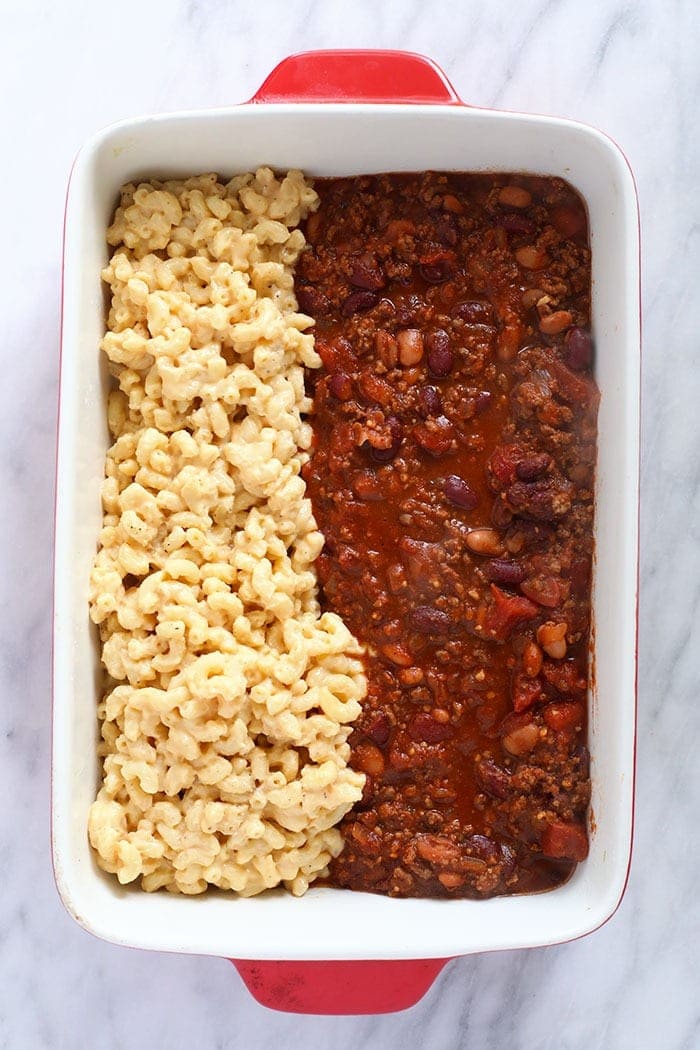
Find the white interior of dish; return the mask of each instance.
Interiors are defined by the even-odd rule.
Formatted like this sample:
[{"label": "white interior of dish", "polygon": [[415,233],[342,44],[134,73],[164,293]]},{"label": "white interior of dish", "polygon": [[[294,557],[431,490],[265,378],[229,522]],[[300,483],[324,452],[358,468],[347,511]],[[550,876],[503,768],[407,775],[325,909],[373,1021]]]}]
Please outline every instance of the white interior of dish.
[{"label": "white interior of dish", "polygon": [[[91,931],[111,941],[140,947],[257,959],[418,958],[553,943],[588,933],[612,914],[624,887],[630,850],[633,776],[637,563],[639,342],[637,209],[631,174],[619,150],[597,131],[560,120],[453,107],[324,105],[246,106],[229,110],[132,121],[100,132],[80,153],[73,173],[67,210],[56,545],[53,819],[54,860],[59,890],[70,913]],[[96,700],[100,679],[96,637],[87,614],[87,584],[101,518],[99,493],[108,438],[105,420],[106,371],[98,348],[104,325],[104,294],[99,275],[108,255],[104,237],[122,182],[157,175],[182,176],[212,170],[227,176],[265,164],[280,168],[299,167],[312,176],[415,170],[524,171],[563,176],[583,194],[589,209],[593,258],[593,323],[597,349],[596,374],[601,391],[594,598],[595,638],[595,687],[590,701],[594,823],[590,856],[566,885],[546,894],[482,901],[399,900],[329,889],[313,889],[301,900],[280,892],[247,901],[217,892],[193,899],[123,888],[97,868],[86,840],[87,811],[98,787]]]}]

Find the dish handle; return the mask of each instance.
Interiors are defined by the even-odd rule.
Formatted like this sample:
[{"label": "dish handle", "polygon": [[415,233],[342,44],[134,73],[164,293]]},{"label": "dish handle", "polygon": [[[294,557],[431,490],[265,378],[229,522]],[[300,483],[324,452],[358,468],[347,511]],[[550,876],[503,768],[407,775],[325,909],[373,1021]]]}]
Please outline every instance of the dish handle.
[{"label": "dish handle", "polygon": [[378,1014],[404,1010],[418,1002],[426,993],[449,959],[340,961],[252,961],[231,959],[251,994],[259,1004],[279,1011],[308,1014],[341,1015]]},{"label": "dish handle", "polygon": [[330,102],[353,103],[382,103],[463,105],[445,74],[435,62],[419,54],[393,50],[317,50],[290,55],[276,66],[250,101],[254,103]]}]

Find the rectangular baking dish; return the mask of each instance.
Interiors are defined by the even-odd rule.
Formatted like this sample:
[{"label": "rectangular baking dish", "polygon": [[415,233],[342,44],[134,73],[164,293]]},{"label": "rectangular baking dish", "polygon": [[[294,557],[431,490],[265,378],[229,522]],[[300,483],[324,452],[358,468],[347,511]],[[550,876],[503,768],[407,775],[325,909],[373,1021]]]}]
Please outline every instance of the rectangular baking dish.
[{"label": "rectangular baking dish", "polygon": [[[249,103],[225,109],[141,118],[122,122],[96,134],[82,149],[73,168],[66,205],[55,546],[53,809],[53,856],[58,889],[68,911],[84,928],[116,944],[250,960],[433,960],[418,969],[406,963],[393,973],[396,995],[384,988],[385,1002],[412,1001],[409,985],[423,991],[446,958],[483,951],[551,944],[578,937],[597,928],[613,914],[625,888],[631,848],[634,767],[638,526],[639,369],[640,358],[638,209],[632,174],[619,148],[597,130],[563,119],[475,109],[462,104],[440,70],[426,59],[397,52],[317,52],[286,59]],[[87,615],[88,578],[101,522],[100,492],[108,435],[105,418],[106,370],[99,347],[105,321],[105,300],[99,272],[109,256],[104,236],[122,183],[151,176],[183,176],[212,170],[228,176],[263,164],[280,169],[298,167],[311,176],[423,170],[522,171],[561,176],[571,182],[587,201],[591,228],[596,376],[601,392],[594,584],[594,685],[589,699],[593,789],[590,855],[566,885],[546,894],[477,901],[400,900],[325,888],[312,889],[300,900],[280,891],[246,901],[217,892],[193,899],[123,887],[96,867],[86,838],[87,812],[99,785],[96,708],[101,678],[96,634]],[[265,993],[266,967],[240,964],[261,1001],[282,1002]],[[374,969],[357,964],[352,982],[383,986]],[[286,1008],[315,1009],[299,995]],[[313,978],[317,993],[333,969]],[[365,1007],[392,1009],[367,999]]]}]

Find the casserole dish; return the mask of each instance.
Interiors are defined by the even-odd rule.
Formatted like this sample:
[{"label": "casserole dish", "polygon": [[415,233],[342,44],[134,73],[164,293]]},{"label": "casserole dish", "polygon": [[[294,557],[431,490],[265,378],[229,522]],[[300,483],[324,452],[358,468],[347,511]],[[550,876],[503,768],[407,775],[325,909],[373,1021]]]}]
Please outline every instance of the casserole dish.
[{"label": "casserole dish", "polygon": [[[619,149],[599,131],[563,120],[464,107],[441,72],[425,58],[394,52],[318,52],[289,58],[274,71],[250,103],[222,110],[133,119],[96,134],[79,154],[71,178],[66,209],[55,550],[53,800],[53,854],[57,885],[67,909],[88,931],[125,946],[233,957],[255,996],[268,1005],[311,1012],[372,1012],[402,1008],[417,1000],[449,957],[483,951],[558,943],[591,932],[614,913],[625,887],[631,847],[634,764],[638,517],[639,354],[639,269],[638,214],[632,173]],[[589,729],[593,786],[590,856],[567,883],[546,894],[474,900],[395,899],[314,887],[300,900],[281,892],[247,900],[213,892],[195,899],[125,888],[96,868],[86,837],[87,814],[98,785],[96,705],[101,685],[97,641],[87,614],[88,579],[101,521],[99,494],[108,439],[104,407],[109,378],[98,347],[104,328],[104,298],[99,274],[107,259],[105,235],[121,183],[146,176],[181,176],[210,170],[231,174],[260,166],[298,167],[311,177],[393,171],[527,171],[567,178],[587,201],[591,231],[596,380],[601,390],[593,608],[595,643]]]}]

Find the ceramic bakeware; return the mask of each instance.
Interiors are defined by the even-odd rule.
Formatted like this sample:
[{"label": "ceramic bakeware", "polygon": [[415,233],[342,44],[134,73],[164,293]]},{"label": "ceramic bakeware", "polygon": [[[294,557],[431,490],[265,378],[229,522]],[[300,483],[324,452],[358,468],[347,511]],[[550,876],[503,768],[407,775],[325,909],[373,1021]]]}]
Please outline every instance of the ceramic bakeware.
[{"label": "ceramic bakeware", "polygon": [[[624,891],[630,858],[633,809],[637,612],[639,383],[640,350],[638,209],[632,174],[620,149],[600,131],[567,120],[474,108],[461,102],[442,72],[429,60],[403,52],[343,52],[302,53],[280,63],[249,103],[216,110],[143,117],[122,122],[96,134],[81,150],[72,172],[66,205],[55,551],[53,809],[53,853],[57,884],[66,907],[79,923],[98,936],[121,945],[232,958],[258,1000],[281,1009],[323,1013],[368,1013],[399,1009],[417,1001],[449,958],[484,951],[553,944],[588,934],[612,916]],[[265,164],[281,169],[298,167],[311,176],[426,170],[521,171],[560,176],[571,182],[587,201],[591,230],[596,378],[601,390],[594,586],[594,684],[589,699],[593,789],[590,855],[565,885],[545,894],[485,900],[404,900],[317,887],[298,900],[282,891],[247,900],[216,892],[192,899],[121,886],[97,867],[86,838],[87,813],[99,783],[97,705],[100,683],[98,639],[87,615],[88,578],[101,523],[100,488],[108,439],[105,415],[108,375],[99,346],[105,323],[105,294],[99,274],[109,255],[104,235],[123,182],[154,176],[184,176],[212,170],[228,176]]]}]

